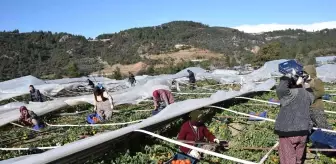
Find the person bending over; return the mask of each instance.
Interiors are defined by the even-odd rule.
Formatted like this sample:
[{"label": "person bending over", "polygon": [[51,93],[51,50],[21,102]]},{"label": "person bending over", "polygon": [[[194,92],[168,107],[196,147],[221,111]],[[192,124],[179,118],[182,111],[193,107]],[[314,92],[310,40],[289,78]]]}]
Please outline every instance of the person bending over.
[{"label": "person bending over", "polygon": [[94,110],[99,116],[105,120],[107,120],[111,119],[112,115],[112,113],[114,106],[113,100],[111,96],[101,87],[96,87],[94,90]]}]

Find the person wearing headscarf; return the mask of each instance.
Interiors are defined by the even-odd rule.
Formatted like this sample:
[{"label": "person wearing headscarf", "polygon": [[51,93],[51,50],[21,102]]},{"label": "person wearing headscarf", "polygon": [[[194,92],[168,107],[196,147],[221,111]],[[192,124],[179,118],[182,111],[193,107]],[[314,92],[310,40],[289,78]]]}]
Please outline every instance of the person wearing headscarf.
[{"label": "person wearing headscarf", "polygon": [[160,106],[160,105],[164,107],[165,107],[173,103],[174,103],[174,98],[171,92],[167,90],[163,89],[158,89],[153,92],[153,95],[154,107],[156,111]]},{"label": "person wearing headscarf", "polygon": [[101,85],[97,85],[94,90],[94,110],[98,115],[100,117],[104,119],[104,120],[108,120],[111,119],[112,115],[112,112],[114,107],[114,103],[112,98],[105,90]]},{"label": "person wearing headscarf", "polygon": [[[190,119],[183,123],[177,138],[178,140],[182,140],[198,142],[204,142],[206,138],[207,142],[214,142],[219,144],[219,140],[210,132],[201,119],[203,113],[199,110],[195,110],[190,113]],[[199,152],[195,150],[192,150],[188,148],[181,146],[180,147],[180,151],[191,156],[195,158],[200,159],[201,156]],[[205,145],[201,148],[208,150],[215,151],[215,147],[209,145]],[[197,145],[189,143],[188,144],[190,145],[197,146]]]},{"label": "person wearing headscarf", "polygon": [[20,109],[20,116],[18,122],[23,125],[28,126],[34,126],[34,128],[38,128],[37,129],[41,127],[43,123],[41,122],[39,118],[33,111],[29,110],[24,106],[21,106]]},{"label": "person wearing headscarf", "polygon": [[314,103],[310,106],[311,119],[315,127],[327,129],[332,129],[330,125],[328,124],[326,116],[324,110],[324,106],[323,102],[322,97],[325,93],[323,81],[318,78],[317,77],[316,69],[314,65],[306,65],[308,66],[304,66],[304,71],[311,77],[307,80],[309,81],[305,84],[310,88],[307,90],[314,94],[315,100],[314,98]]},{"label": "person wearing headscarf", "polygon": [[29,86],[30,92],[30,100],[33,102],[43,102],[43,100],[40,92],[37,88],[36,90],[33,85],[31,85]]}]

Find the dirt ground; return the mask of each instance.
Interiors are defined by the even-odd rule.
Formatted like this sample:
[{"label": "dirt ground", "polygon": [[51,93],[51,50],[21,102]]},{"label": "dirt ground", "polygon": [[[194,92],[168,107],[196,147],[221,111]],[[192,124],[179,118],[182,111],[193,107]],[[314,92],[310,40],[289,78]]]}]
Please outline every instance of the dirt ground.
[{"label": "dirt ground", "polygon": [[[181,50],[177,52],[161,54],[157,55],[143,55],[140,57],[151,59],[160,60],[165,62],[165,64],[159,64],[155,65],[156,68],[160,67],[164,67],[172,63],[176,64],[183,61],[199,60],[203,60],[216,58],[220,58],[224,56],[223,54],[215,53],[212,52],[208,50],[204,50],[196,48],[192,48],[185,50]],[[102,60],[99,58],[98,60],[104,65],[104,69],[100,71],[101,74],[106,75],[112,75],[114,70],[118,67],[120,68],[121,73],[126,75],[129,72],[136,74],[140,71],[145,69],[149,66],[147,64],[143,62],[139,62],[134,64],[126,65],[117,64],[110,66],[107,62]],[[93,72],[92,75],[99,74],[99,72]]]}]

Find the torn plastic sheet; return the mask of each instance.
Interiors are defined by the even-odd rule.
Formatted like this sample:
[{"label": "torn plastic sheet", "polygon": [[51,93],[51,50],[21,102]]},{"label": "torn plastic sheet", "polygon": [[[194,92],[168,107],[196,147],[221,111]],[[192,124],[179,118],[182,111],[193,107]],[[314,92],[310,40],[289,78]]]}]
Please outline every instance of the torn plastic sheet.
[{"label": "torn plastic sheet", "polygon": [[317,76],[323,81],[325,82],[334,83],[336,82],[336,64],[327,64],[316,68],[316,70],[318,74]]},{"label": "torn plastic sheet", "polygon": [[270,90],[275,84],[275,80],[271,79],[263,83],[258,85],[254,88],[249,89],[244,91],[227,91],[229,92],[220,91],[215,93],[208,98],[195,99],[191,99],[174,103],[169,105],[159,113],[154,116],[148,118],[139,123],[128,126],[114,131],[110,132],[103,133],[89,138],[87,138],[70,143],[58,148],[51,150],[45,152],[32,157],[28,157],[14,163],[47,163],[63,157],[68,156],[77,152],[88,149],[94,146],[124,135],[130,133],[136,129],[139,129],[162,122],[185,114],[197,109],[207,106],[245,94],[249,92],[253,92],[260,91],[263,89]]},{"label": "torn plastic sheet", "polygon": [[[95,83],[102,83],[107,89],[111,89],[114,91],[122,90],[126,88],[120,86],[130,87],[130,84],[128,83],[128,79],[121,80],[117,80],[100,77],[92,77],[72,78],[52,80],[44,81],[32,76],[26,76],[19,78],[2,82],[0,82],[0,101],[22,95],[29,94],[28,86],[32,84],[36,88],[40,90],[42,94],[49,96],[53,96],[55,95],[64,89],[74,89],[80,86],[84,86],[88,87],[86,81],[88,78]],[[287,60],[281,59],[283,60],[276,60],[267,62],[260,69],[256,70],[249,74],[245,75],[237,75],[237,71],[227,70],[215,70],[211,73],[203,69],[198,67],[194,67],[188,68],[181,71],[175,74],[171,75],[147,76],[147,75],[135,77],[137,81],[136,86],[141,86],[152,80],[167,80],[170,86],[173,79],[175,79],[178,81],[184,81],[188,80],[188,74],[187,69],[189,69],[194,72],[197,80],[208,79],[213,79],[220,83],[224,84],[233,83],[249,83],[257,81],[264,81],[268,79],[272,78],[272,76],[278,76],[282,75],[278,71],[278,64]],[[323,81],[328,82],[336,82],[336,71],[330,71],[335,69],[335,65],[328,64],[317,68],[317,74]],[[316,60],[322,60],[325,58],[320,58]],[[133,89],[133,87],[127,89]]]}]

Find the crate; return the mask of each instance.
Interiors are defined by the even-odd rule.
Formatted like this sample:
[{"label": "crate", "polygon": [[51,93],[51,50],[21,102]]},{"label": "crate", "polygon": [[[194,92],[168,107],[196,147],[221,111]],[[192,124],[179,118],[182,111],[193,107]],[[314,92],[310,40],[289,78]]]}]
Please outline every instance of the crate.
[{"label": "crate", "polygon": [[98,114],[94,113],[93,114],[89,114],[87,117],[87,122],[90,124],[95,124],[99,122],[102,122],[103,121],[102,118],[100,118]]},{"label": "crate", "polygon": [[[267,111],[266,111],[259,113],[251,112],[248,114],[258,116],[260,117],[267,118]],[[250,116],[248,120],[251,121],[262,121],[262,119],[251,117]]]},{"label": "crate", "polygon": [[278,68],[280,73],[285,74],[290,74],[292,73],[292,69],[294,69],[295,70],[297,74],[302,75],[303,73],[303,66],[298,63],[294,60],[290,60],[279,64],[278,66],[279,66]]},{"label": "crate", "polygon": [[330,100],[331,99],[331,95],[327,94],[326,94],[322,96],[322,99],[325,100]]},{"label": "crate", "polygon": [[335,149],[336,147],[336,135],[321,131],[322,130],[318,130],[314,131],[310,137],[310,139],[314,145],[322,145],[324,147]]},{"label": "crate", "polygon": [[175,154],[173,158],[163,164],[171,164],[173,160],[182,160],[189,159],[191,162],[191,164],[196,164],[198,163],[198,159],[195,158],[190,156],[183,153],[179,153]]}]

